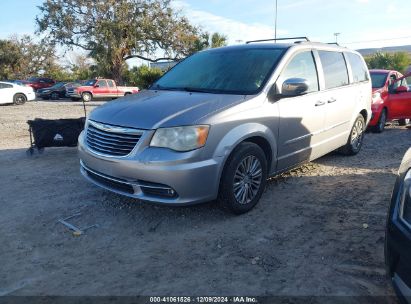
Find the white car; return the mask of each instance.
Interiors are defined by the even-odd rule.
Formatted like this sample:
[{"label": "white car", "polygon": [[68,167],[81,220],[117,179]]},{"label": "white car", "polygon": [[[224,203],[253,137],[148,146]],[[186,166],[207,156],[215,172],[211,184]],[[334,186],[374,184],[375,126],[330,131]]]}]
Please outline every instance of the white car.
[{"label": "white car", "polygon": [[10,104],[14,103],[15,105],[19,105],[23,104],[27,101],[31,101],[35,99],[35,93],[33,89],[34,88],[19,85],[17,84],[6,82],[0,82],[0,104]]}]

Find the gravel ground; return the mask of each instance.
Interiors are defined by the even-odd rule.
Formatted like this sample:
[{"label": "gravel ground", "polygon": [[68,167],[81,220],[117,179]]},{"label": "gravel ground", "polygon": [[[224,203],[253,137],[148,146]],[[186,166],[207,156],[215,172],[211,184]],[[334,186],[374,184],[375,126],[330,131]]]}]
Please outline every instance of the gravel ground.
[{"label": "gravel ground", "polygon": [[[42,155],[26,156],[25,152],[29,143],[26,120],[36,118],[60,118],[79,117],[83,115],[81,103],[63,102],[32,102],[22,106],[0,106],[0,261],[0,295],[241,295],[262,296],[266,295],[295,296],[382,296],[385,302],[393,301],[393,292],[385,276],[383,248],[386,212],[397,169],[404,153],[411,144],[410,129],[391,126],[382,134],[367,133],[363,149],[358,156],[346,157],[333,153],[291,172],[270,180],[263,196],[256,208],[246,215],[234,216],[222,211],[216,203],[174,208],[143,203],[113,194],[89,184],[80,176],[76,148],[49,148]],[[99,228],[91,228],[83,235],[76,237],[56,220],[78,213],[82,213],[69,221],[80,227],[97,224]],[[100,104],[92,103],[89,108]]]}]

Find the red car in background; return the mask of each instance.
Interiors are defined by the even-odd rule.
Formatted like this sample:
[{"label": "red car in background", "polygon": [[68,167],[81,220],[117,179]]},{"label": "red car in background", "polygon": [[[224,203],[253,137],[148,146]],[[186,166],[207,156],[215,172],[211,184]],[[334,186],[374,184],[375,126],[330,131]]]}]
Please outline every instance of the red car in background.
[{"label": "red car in background", "polygon": [[74,101],[82,99],[83,101],[88,102],[94,99],[110,99],[122,97],[130,94],[134,94],[139,92],[139,87],[134,87],[118,86],[113,79],[106,79],[98,78],[86,81],[83,85],[72,89],[67,89],[67,96],[71,98]]},{"label": "red car in background", "polygon": [[56,83],[53,79],[41,77],[32,77],[26,80],[28,86],[32,87],[36,92],[38,89],[47,88],[52,86]]},{"label": "red car in background", "polygon": [[387,121],[398,120],[400,125],[406,125],[408,120],[411,118],[411,91],[408,86],[408,82],[411,82],[411,73],[404,76],[399,72],[392,70],[370,70],[372,82],[372,88],[373,92],[372,99],[372,118],[368,126],[375,132],[380,133],[384,130]]}]

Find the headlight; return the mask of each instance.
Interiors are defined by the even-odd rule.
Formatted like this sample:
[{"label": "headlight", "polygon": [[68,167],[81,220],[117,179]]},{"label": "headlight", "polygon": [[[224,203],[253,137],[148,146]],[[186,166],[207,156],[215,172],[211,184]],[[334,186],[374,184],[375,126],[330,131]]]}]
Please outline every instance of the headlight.
[{"label": "headlight", "polygon": [[209,126],[203,125],[198,126],[175,127],[171,128],[163,128],[157,129],[151,141],[150,146],[168,148],[177,151],[188,151],[203,147],[205,144],[208,136],[209,130]]},{"label": "headlight", "polygon": [[372,102],[374,103],[378,101],[381,101],[381,94],[378,92],[374,93],[372,95]]},{"label": "headlight", "polygon": [[411,227],[411,170],[409,170],[406,175],[404,180],[402,193],[401,197],[400,214],[400,218],[405,222]]}]

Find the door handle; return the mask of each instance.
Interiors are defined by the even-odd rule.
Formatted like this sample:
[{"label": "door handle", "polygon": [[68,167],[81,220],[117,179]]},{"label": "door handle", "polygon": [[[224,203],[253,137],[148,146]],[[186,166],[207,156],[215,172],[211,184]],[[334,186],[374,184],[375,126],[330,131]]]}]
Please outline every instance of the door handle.
[{"label": "door handle", "polygon": [[315,105],[316,107],[325,105],[326,103],[323,101],[317,101]]},{"label": "door handle", "polygon": [[332,98],[328,100],[328,103],[333,103],[337,101],[335,98]]}]

